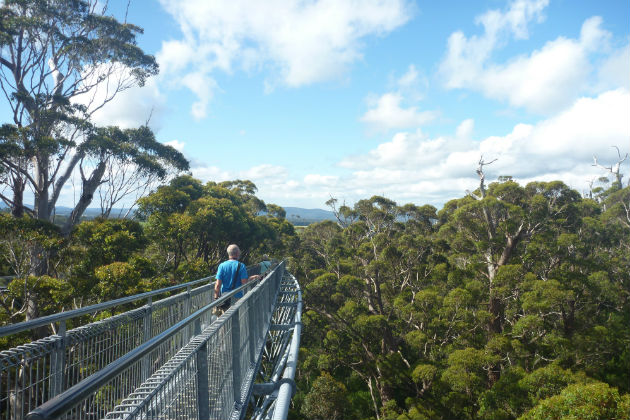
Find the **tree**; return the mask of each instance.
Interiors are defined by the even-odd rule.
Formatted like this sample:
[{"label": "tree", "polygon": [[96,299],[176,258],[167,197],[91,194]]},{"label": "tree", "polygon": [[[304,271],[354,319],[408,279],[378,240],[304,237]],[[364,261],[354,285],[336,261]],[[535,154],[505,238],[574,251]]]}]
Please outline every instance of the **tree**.
[{"label": "tree", "polygon": [[331,419],[332,420],[347,418],[348,410],[348,402],[346,398],[346,389],[344,385],[336,380],[328,373],[324,372],[321,376],[316,379],[306,397],[302,408],[302,412],[308,419],[319,420]]},{"label": "tree", "polygon": [[[114,203],[123,198],[124,194],[124,188],[132,186],[133,182],[144,177],[162,179],[166,177],[168,168],[173,168],[179,171],[188,169],[188,162],[181,153],[171,147],[157,142],[151,130],[144,126],[137,129],[128,129],[122,130],[116,127],[96,128],[88,138],[77,150],[84,156],[79,163],[79,168],[82,184],[82,192],[78,202],[62,228],[62,233],[67,236],[72,228],[77,224],[84,211],[93,200],[96,190],[104,183],[109,183],[110,199],[104,211],[107,216]],[[123,165],[133,164],[134,170],[134,175],[131,179],[117,178],[113,168],[119,168]],[[94,166],[94,170],[87,176],[84,164],[86,160]],[[104,177],[108,167],[113,178]]]},{"label": "tree", "polygon": [[267,211],[270,216],[273,217],[281,219],[285,219],[286,217],[286,213],[285,209],[280,206],[273,204],[269,204],[265,207],[267,207]]},{"label": "tree", "polygon": [[613,182],[613,186],[615,189],[619,189],[623,188],[622,180],[623,176],[621,172],[621,164],[630,156],[627,152],[622,158],[619,148],[616,146],[612,146],[616,149],[618,156],[618,161],[613,165],[605,166],[598,163],[596,155],[592,157],[594,162],[592,166],[599,167],[605,170],[615,177]]},{"label": "tree", "polygon": [[[4,178],[8,181],[12,196],[0,194],[0,198],[11,207],[13,215],[18,217],[26,213],[40,220],[53,221],[55,207],[64,186],[76,175],[81,185],[80,197],[61,231],[62,235],[67,237],[93,199],[96,190],[109,179],[104,177],[107,168],[131,160],[143,175],[162,175],[168,166],[179,170],[188,169],[188,164],[181,154],[170,147],[159,144],[147,127],[131,130],[95,127],[90,121],[92,114],[114,98],[117,93],[134,85],[143,85],[147,77],[157,73],[158,67],[154,57],[146,54],[136,45],[136,37],[143,29],[107,15],[107,7],[98,1],[30,0],[5,0],[0,8],[0,87],[12,112],[12,123],[0,130],[0,164]],[[36,248],[32,252],[31,275],[38,276],[48,273],[47,254]],[[26,185],[34,194],[34,204],[32,210],[23,203]],[[27,320],[38,315],[37,301],[28,302]]]},{"label": "tree", "polygon": [[[127,263],[139,252],[143,251],[148,243],[140,222],[124,219],[96,219],[82,222],[75,228],[70,239],[70,245],[66,250],[66,261],[69,267],[62,275],[68,278],[76,292],[74,299],[74,307],[80,307],[97,301],[104,296],[99,296],[96,290],[99,280],[96,273],[99,268],[115,263]],[[117,290],[122,293],[123,289]]]},{"label": "tree", "polygon": [[570,420],[574,419],[589,420],[630,420],[630,395],[620,396],[618,390],[604,383],[596,382],[597,383],[571,385],[564,389],[560,394],[541,401],[538,405],[520,417],[519,420]]},{"label": "tree", "polygon": [[487,279],[489,300],[489,311],[492,315],[489,327],[490,331],[497,333],[502,331],[504,320],[504,306],[495,292],[495,278],[500,267],[509,263],[516,253],[520,245],[554,226],[567,229],[575,225],[575,204],[580,198],[578,194],[559,181],[547,183],[541,182],[530,183],[524,188],[511,181],[491,184],[489,189],[486,188],[483,166],[488,164],[481,158],[477,171],[480,181],[478,192],[469,194],[474,200],[467,198],[446,205],[442,212],[445,215],[454,210],[449,222],[442,226],[441,233],[454,249],[460,251],[459,259],[461,263],[479,267]]},{"label": "tree", "polygon": [[[345,386],[356,418],[401,419],[452,418],[514,420],[547,399],[559,395],[569,384],[586,385],[598,380],[618,389],[618,395],[628,392],[630,300],[630,239],[625,209],[629,205],[627,188],[615,191],[600,202],[584,198],[561,182],[535,182],[522,186],[512,180],[486,185],[482,159],[479,170],[479,190],[447,203],[438,215],[432,206],[398,205],[380,196],[360,201],[352,208],[337,208],[338,220],[309,225],[300,235],[301,244],[295,263],[303,290],[305,331],[302,342],[304,357],[298,380],[304,396],[324,370]],[[303,399],[295,401],[305,415]]]},{"label": "tree", "polygon": [[[17,277],[8,285],[13,294],[9,295],[3,294],[1,305],[5,312],[6,320],[13,322],[21,321],[22,315],[28,318],[38,316],[40,312],[37,304],[37,297],[42,295],[42,284],[51,284],[49,277],[42,282],[38,281],[41,276],[28,276],[32,271],[49,272],[55,272],[60,258],[49,258],[49,256],[54,255],[64,246],[64,238],[60,235],[59,228],[48,222],[26,217],[16,217],[6,214],[0,214],[0,250],[11,270],[10,273]],[[43,267],[31,267],[34,262],[47,265]],[[33,255],[35,251],[39,255]],[[19,296],[15,294],[19,291]]]},{"label": "tree", "polygon": [[[203,185],[197,180],[187,175],[175,178],[167,185],[159,187],[155,192],[140,200],[137,215],[146,221],[146,231],[160,266],[166,271],[190,270],[195,273],[208,272],[225,258],[225,249],[231,243],[237,243],[243,250],[242,258],[246,260],[252,255],[261,255],[265,253],[281,253],[295,246],[295,232],[291,224],[285,220],[271,215],[256,215],[263,209],[267,209],[265,203],[254,195],[257,187],[250,181],[227,181],[219,184],[212,182]],[[279,206],[269,205],[273,209]]]},{"label": "tree", "polygon": [[[10,205],[15,216],[27,211],[42,220],[51,220],[60,192],[78,166],[81,177],[82,195],[74,210],[69,223],[76,224],[83,210],[92,200],[95,189],[104,182],[103,174],[111,159],[126,154],[119,149],[135,146],[136,152],[129,151],[127,156],[147,152],[167,159],[174,156],[174,151],[165,146],[159,148],[148,140],[146,128],[121,140],[113,129],[95,129],[89,122],[91,115],[121,91],[135,84],[142,85],[146,78],[157,73],[158,67],[154,58],[144,53],[136,44],[136,36],[142,32],[141,28],[106,15],[106,8],[97,9],[101,3],[82,0],[73,1],[5,0],[0,10],[0,85],[12,112],[12,133],[0,137],[0,148],[12,151],[0,156],[0,165],[8,172],[13,196],[2,195],[2,199]],[[26,184],[30,186],[34,194],[34,206],[31,211],[23,204],[23,195]],[[139,155],[136,163],[145,162]],[[70,229],[66,227],[63,232],[67,235]]]}]

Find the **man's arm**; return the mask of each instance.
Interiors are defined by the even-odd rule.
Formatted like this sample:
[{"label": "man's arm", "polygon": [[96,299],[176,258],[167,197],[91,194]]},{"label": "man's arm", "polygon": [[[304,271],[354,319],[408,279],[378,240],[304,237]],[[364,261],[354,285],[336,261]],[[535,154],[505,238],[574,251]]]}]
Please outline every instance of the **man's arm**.
[{"label": "man's arm", "polygon": [[241,274],[241,276],[245,275],[244,276],[241,280],[241,284],[245,284],[249,281],[255,280],[259,278],[259,276],[255,275],[249,276],[248,278],[247,270],[244,266],[240,274]]},{"label": "man's arm", "polygon": [[215,283],[214,294],[214,298],[216,299],[219,297],[221,289],[222,282],[221,280],[217,278]]},{"label": "man's arm", "polygon": [[248,278],[247,270],[244,264],[240,271],[241,281],[241,283],[242,285],[247,283],[247,281],[251,278]]}]

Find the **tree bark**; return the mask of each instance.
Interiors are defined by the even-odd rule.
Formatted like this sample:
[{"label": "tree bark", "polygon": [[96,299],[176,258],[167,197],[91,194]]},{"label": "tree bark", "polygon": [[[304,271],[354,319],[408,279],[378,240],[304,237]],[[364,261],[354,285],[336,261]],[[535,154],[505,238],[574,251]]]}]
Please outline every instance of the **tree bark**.
[{"label": "tree bark", "polygon": [[21,217],[24,215],[23,192],[24,194],[25,184],[21,177],[16,173],[13,177],[13,197],[12,212],[12,216],[17,217]]},{"label": "tree bark", "polygon": [[106,161],[100,161],[96,168],[91,174],[89,179],[83,179],[82,192],[80,199],[71,213],[68,219],[62,228],[62,235],[66,237],[69,235],[72,229],[79,221],[84,212],[92,201],[95,191],[102,182],[102,180],[106,167]]}]

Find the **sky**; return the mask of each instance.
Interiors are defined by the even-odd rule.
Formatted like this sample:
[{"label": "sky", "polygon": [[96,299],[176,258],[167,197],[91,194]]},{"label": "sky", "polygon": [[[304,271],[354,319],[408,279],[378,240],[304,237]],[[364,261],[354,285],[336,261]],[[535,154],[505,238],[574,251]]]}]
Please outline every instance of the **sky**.
[{"label": "sky", "polygon": [[[459,198],[479,185],[475,171],[481,158],[493,164],[484,167],[488,182],[504,174],[520,182],[561,180],[582,193],[606,170],[593,165],[593,155],[606,167],[619,161],[616,145],[623,156],[630,151],[630,2],[624,0],[411,1],[401,0],[131,0],[126,19],[145,29],[137,44],[158,59],[161,72],[142,87],[124,91],[95,115],[96,123],[133,127],[149,122],[159,140],[180,150],[191,162],[191,174],[204,182],[247,178],[257,185],[259,199],[283,206],[326,208],[325,202],[332,197],[348,204],[380,194],[399,203],[431,204],[439,208],[450,199]],[[109,12],[121,18],[128,1],[109,0]],[[630,176],[630,159],[626,160],[621,171]]]}]

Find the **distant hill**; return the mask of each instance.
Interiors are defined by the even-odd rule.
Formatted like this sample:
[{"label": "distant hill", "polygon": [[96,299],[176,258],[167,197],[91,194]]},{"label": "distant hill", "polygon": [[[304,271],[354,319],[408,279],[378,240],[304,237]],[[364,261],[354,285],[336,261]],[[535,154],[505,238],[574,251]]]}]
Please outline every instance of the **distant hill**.
[{"label": "distant hill", "polygon": [[[84,212],[82,218],[87,219],[92,219],[101,215],[101,208],[91,207],[93,208],[87,208]],[[72,208],[65,206],[55,206],[55,216],[65,217],[69,216],[72,210]],[[113,208],[111,211],[111,217],[117,217],[120,213],[125,214],[128,209],[118,208]],[[9,208],[4,202],[0,201],[0,211],[6,210]],[[27,207],[32,209],[32,205],[26,205]]]},{"label": "distant hill", "polygon": [[[320,222],[324,220],[336,220],[333,212],[321,209],[308,209],[296,207],[284,207],[287,221],[295,225],[300,225],[304,226],[313,223]],[[85,219],[91,219],[100,215],[101,209],[92,207],[85,210],[83,217]],[[70,215],[72,208],[64,206],[57,206],[55,210],[56,215],[62,217],[66,217]],[[114,208],[111,213],[111,217],[116,217],[122,209]],[[0,201],[0,209],[6,208],[6,205]]]},{"label": "distant hill", "polygon": [[283,207],[286,212],[286,220],[296,225],[307,225],[313,223],[319,222],[325,220],[336,220],[333,212],[321,209],[307,209],[296,207]]},{"label": "distant hill", "polygon": [[[101,208],[92,207],[85,210],[83,214],[83,218],[92,219],[101,215]],[[55,211],[56,215],[61,216],[69,216],[73,208],[62,206],[56,206]],[[117,208],[113,208],[110,213],[111,217],[116,217],[122,212],[123,216],[126,213],[127,209]]]}]

